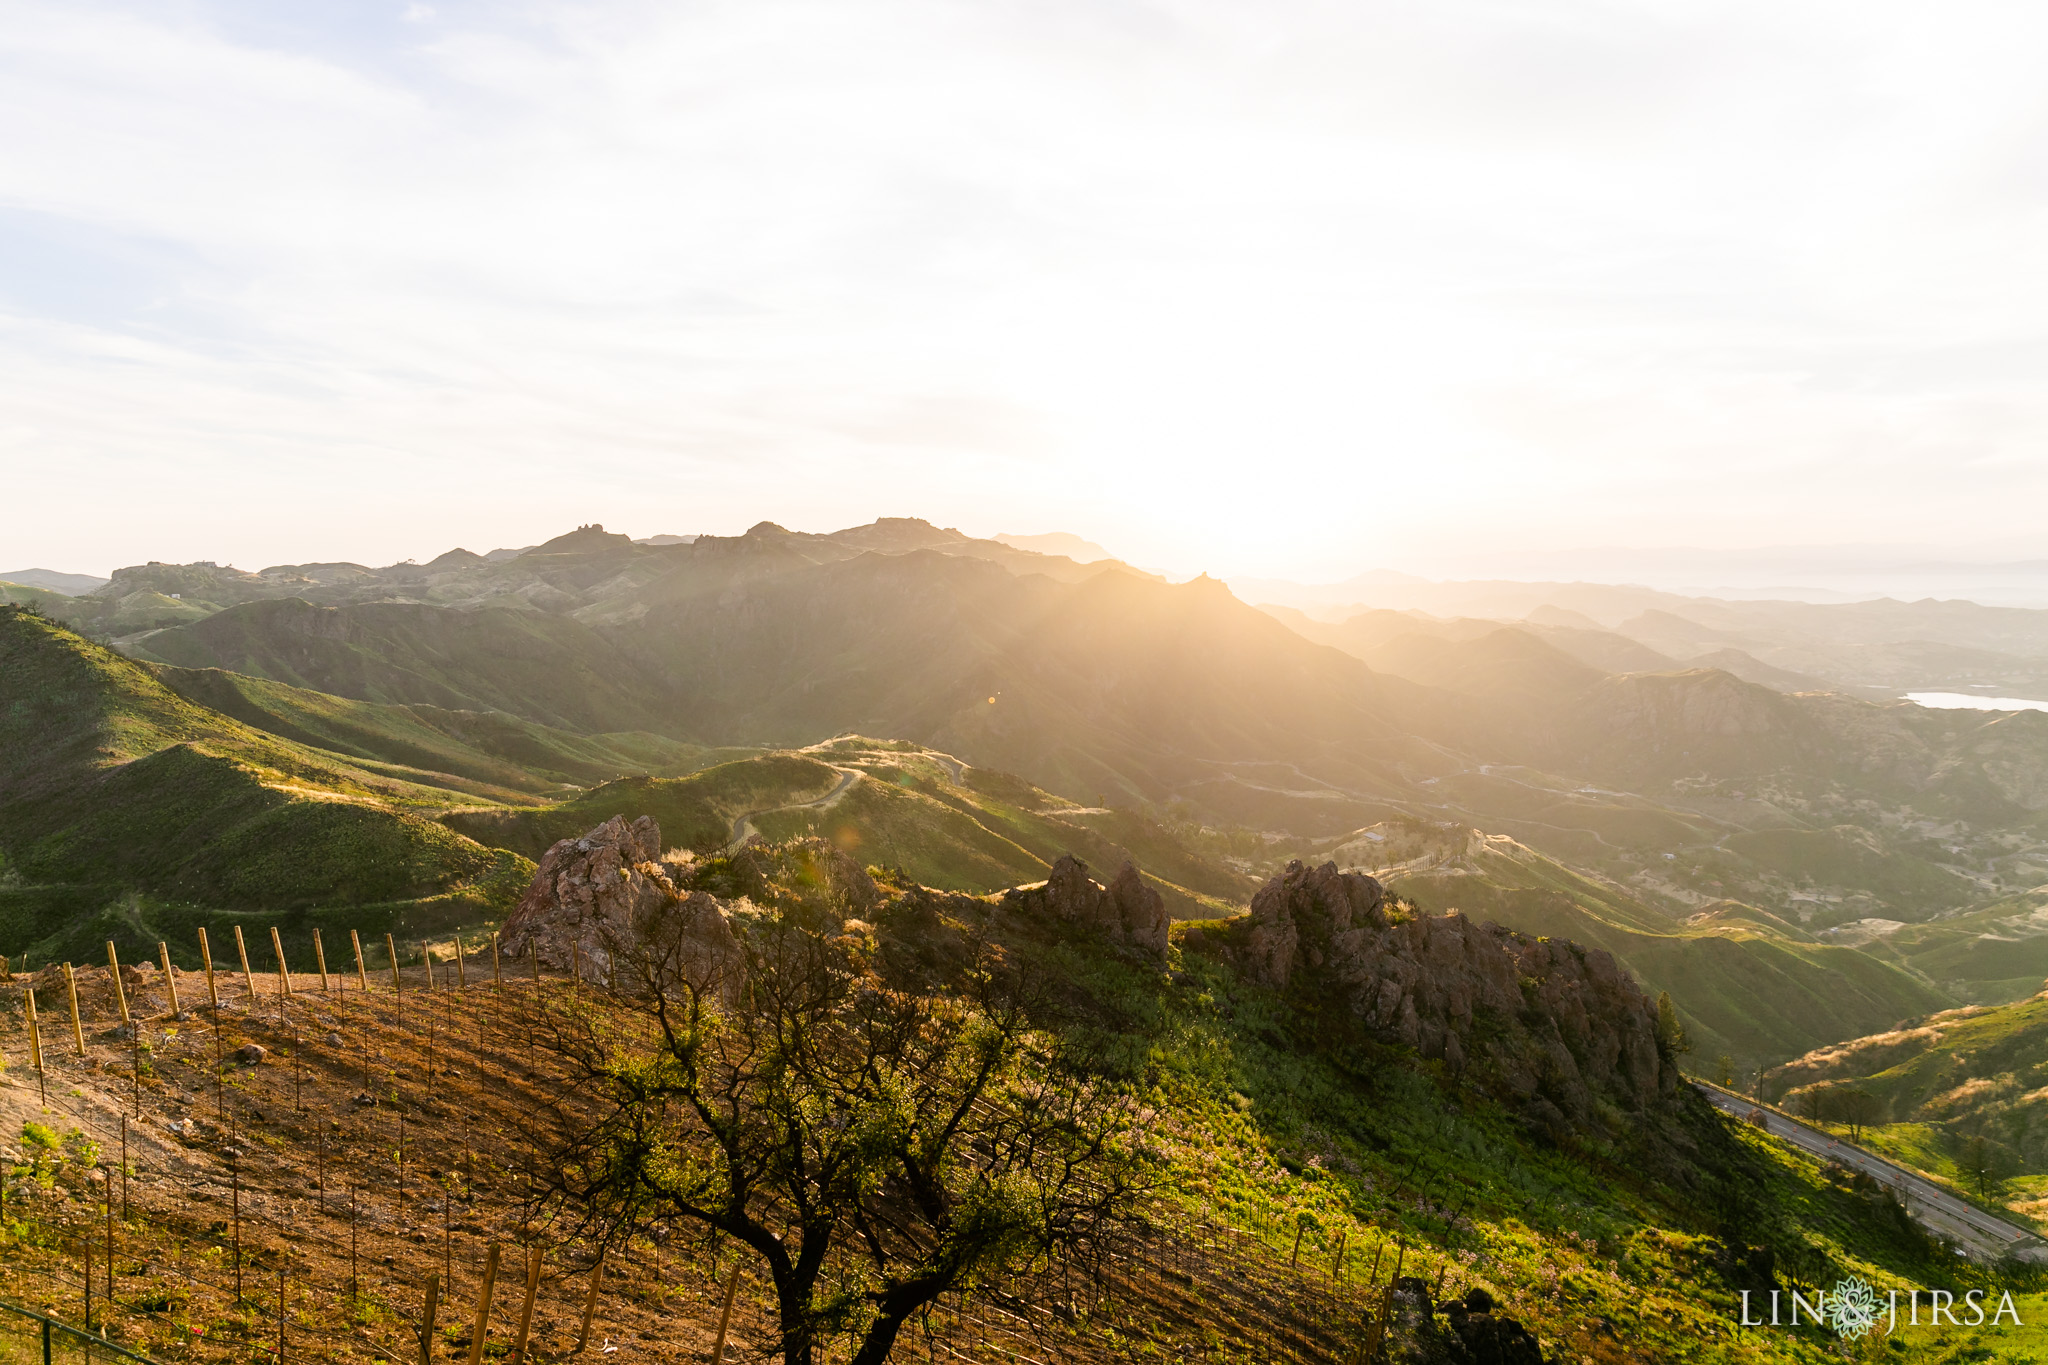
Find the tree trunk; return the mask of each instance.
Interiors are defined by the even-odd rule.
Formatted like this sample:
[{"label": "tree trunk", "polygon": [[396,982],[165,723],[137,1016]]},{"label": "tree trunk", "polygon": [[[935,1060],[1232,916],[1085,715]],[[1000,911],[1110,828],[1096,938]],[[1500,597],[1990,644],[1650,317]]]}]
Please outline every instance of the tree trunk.
[{"label": "tree trunk", "polygon": [[908,1313],[892,1316],[882,1316],[872,1323],[865,1339],[849,1365],[885,1365],[903,1324],[907,1319]]}]

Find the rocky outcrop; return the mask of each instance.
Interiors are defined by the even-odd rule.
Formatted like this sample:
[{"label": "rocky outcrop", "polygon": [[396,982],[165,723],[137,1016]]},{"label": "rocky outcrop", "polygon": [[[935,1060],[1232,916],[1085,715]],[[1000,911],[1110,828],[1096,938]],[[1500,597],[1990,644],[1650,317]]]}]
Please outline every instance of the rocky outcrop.
[{"label": "rocky outcrop", "polygon": [[757,838],[713,866],[715,895],[701,887],[707,867],[682,854],[677,861],[660,860],[660,829],[652,817],[613,817],[579,837],[556,842],[543,855],[533,880],[501,930],[500,951],[517,960],[534,954],[545,967],[566,971],[580,958],[584,972],[623,990],[642,989],[686,975],[700,982],[719,976],[730,982],[742,955],[731,917],[763,911],[804,915],[812,923],[835,931],[850,916],[869,912],[883,899],[880,889],[859,865],[825,840],[809,839],[771,845]]},{"label": "rocky outcrop", "polygon": [[[1440,916],[1393,913],[1383,888],[1371,876],[1293,863],[1254,897],[1248,916],[1227,930],[1214,947],[1251,978],[1276,989],[1324,997],[1380,1041],[1405,1045],[1461,1074],[1470,1071],[1519,1105],[1530,1122],[1552,1136],[1603,1129],[1602,1105],[1635,1112],[1674,1092],[1678,1073],[1656,1044],[1654,1005],[1608,953],[1560,940],[1535,939],[1490,923],[1475,923],[1456,911]],[[1208,948],[1203,935],[1190,935],[1189,948]]]},{"label": "rocky outcrop", "polygon": [[1163,960],[1167,953],[1170,918],[1160,893],[1146,885],[1135,867],[1127,860],[1107,887],[1089,878],[1086,864],[1066,853],[1055,862],[1046,882],[1005,891],[1001,905],[1014,912],[1095,928],[1117,943],[1128,945],[1149,956]]},{"label": "rocky outcrop", "polygon": [[677,886],[679,868],[658,861],[661,845],[658,823],[646,815],[629,822],[616,815],[577,838],[558,841],[542,856],[533,881],[501,929],[500,950],[515,960],[532,955],[550,969],[568,970],[580,956],[583,971],[626,989],[648,969],[702,973],[732,964],[740,954],[723,905],[713,896]]}]

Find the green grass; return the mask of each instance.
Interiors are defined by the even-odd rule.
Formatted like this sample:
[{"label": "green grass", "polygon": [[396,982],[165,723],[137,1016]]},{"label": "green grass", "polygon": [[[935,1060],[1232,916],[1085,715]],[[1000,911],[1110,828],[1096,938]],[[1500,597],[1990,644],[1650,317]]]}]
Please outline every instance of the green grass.
[{"label": "green grass", "polygon": [[1783,1069],[1776,1081],[1787,1090],[1816,1084],[1853,1085],[1880,1097],[1892,1122],[1873,1132],[1872,1142],[1965,1187],[1972,1183],[1962,1170],[1961,1153],[1969,1138],[1985,1138],[1994,1164],[2006,1175],[2048,1174],[2048,992],[2017,1003],[1944,1012],[1913,1022],[1913,1026],[1816,1050]]},{"label": "green grass", "polygon": [[276,736],[373,764],[394,765],[427,782],[440,773],[512,792],[559,796],[565,790],[631,775],[672,776],[694,771],[718,757],[702,747],[643,732],[584,736],[528,721],[505,711],[450,710],[442,707],[365,702],[216,669],[197,670],[158,666],[155,674],[181,697]]},{"label": "green grass", "polygon": [[[1683,1093],[1666,1112],[1609,1142],[1576,1138],[1558,1148],[1537,1139],[1488,1096],[1401,1049],[1339,1040],[1270,992],[1246,984],[1217,962],[1177,951],[1172,980],[1071,938],[1019,947],[1033,977],[1063,983],[1062,1041],[1079,1064],[1125,1077],[1155,1115],[1147,1132],[1186,1214],[1244,1229],[1284,1261],[1300,1229],[1303,1262],[1326,1275],[1340,1243],[1347,1248],[1342,1278],[1362,1285],[1376,1253],[1433,1283],[1441,1273],[1452,1292],[1483,1286],[1560,1360],[1820,1361],[1840,1357],[1828,1332],[1735,1332],[1738,1299],[1721,1250],[1728,1245],[1769,1247],[1782,1283],[1825,1287],[1850,1274],[1886,1289],[2003,1285],[2038,1291],[2036,1273],[1995,1271],[1962,1262],[1911,1224],[1885,1196],[1828,1179],[1819,1167]],[[2043,1336],[1986,1330],[1945,1335],[1941,1349],[1983,1352],[1951,1358],[2026,1360]]]},{"label": "green grass", "polygon": [[752,810],[825,795],[839,779],[828,764],[800,754],[775,754],[723,763],[686,777],[671,779],[637,777],[606,783],[566,801],[531,810],[458,810],[441,817],[450,828],[482,843],[507,849],[537,860],[556,840],[577,836],[617,814],[630,820],[646,814],[657,820],[665,845],[707,852],[726,844],[733,819]]},{"label": "green grass", "polygon": [[466,840],[420,813],[446,803],[447,791],[364,769],[309,747],[263,733],[178,696],[141,666],[28,612],[0,610],[0,669],[9,681],[0,729],[0,942],[43,959],[98,957],[108,936],[130,957],[153,953],[156,937],[189,941],[162,928],[222,912],[257,913],[298,933],[320,912],[357,910],[389,923],[411,914],[431,918],[496,916],[515,901],[532,869],[523,859]]},{"label": "green grass", "polygon": [[375,603],[339,608],[316,607],[296,597],[240,604],[193,623],[153,635],[134,646],[139,658],[192,669],[222,669],[357,700],[394,704],[424,704],[453,710],[508,711],[539,724],[584,733],[663,731],[671,713],[656,700],[662,694],[616,646],[572,618],[506,607],[464,611],[404,603]]},{"label": "green grass", "polygon": [[1742,1060],[1779,1060],[1846,1036],[1876,1031],[1951,1003],[1945,996],[1898,968],[1850,947],[1812,943],[1806,936],[1784,934],[1761,912],[1745,916],[1733,908],[1698,927],[1671,919],[1608,883],[1595,882],[1529,849],[1493,840],[1469,867],[1453,873],[1420,872],[1393,877],[1392,889],[1427,910],[1457,909],[1531,934],[1563,937],[1607,949],[1653,993],[1670,990],[1698,1053],[1710,1057],[1726,1052]]}]

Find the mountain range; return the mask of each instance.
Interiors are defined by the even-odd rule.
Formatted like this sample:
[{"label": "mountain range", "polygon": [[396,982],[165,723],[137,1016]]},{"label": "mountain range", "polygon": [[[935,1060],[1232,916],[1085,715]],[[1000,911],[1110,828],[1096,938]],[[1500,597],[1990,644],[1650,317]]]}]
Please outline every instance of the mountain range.
[{"label": "mountain range", "polygon": [[[1789,667],[1787,651],[1909,655],[1905,634],[1931,650],[2048,656],[2048,614],[1952,604],[1709,603],[1592,585],[1509,622],[1372,610],[1334,621],[1250,605],[1213,578],[1173,583],[1110,559],[1081,563],[1045,537],[984,540],[902,517],[817,536],[762,523],[743,535],[631,539],[590,525],[517,553],[452,550],[423,565],[296,564],[250,572],[209,563],[126,567],[89,594],[27,602],[10,638],[123,688],[122,713],[178,714],[178,725],[90,723],[119,736],[31,783],[23,762],[0,795],[0,851],[20,885],[71,886],[65,904],[217,893],[196,873],[67,870],[59,789],[108,782],[140,761],[224,763],[288,804],[317,789],[461,839],[449,866],[376,903],[489,897],[476,869],[538,854],[550,834],[633,800],[661,802],[698,843],[731,835],[732,802],[698,790],[739,781],[730,766],[783,756],[784,786],[740,781],[771,827],[810,828],[821,770],[867,771],[826,822],[933,884],[979,891],[1040,875],[1065,841],[1100,858],[1135,855],[1184,917],[1207,916],[1295,857],[1387,871],[1418,903],[1482,905],[1503,922],[1607,945],[1648,983],[1671,992],[1704,1046],[1778,1059],[1945,1006],[2023,999],[2048,971],[2008,904],[2048,878],[2048,714],[1924,709]],[[1432,850],[1395,860],[1367,832],[1427,828]],[[282,898],[309,907],[363,894],[337,886]],[[199,858],[206,842],[186,833],[179,858]],[[886,759],[887,743],[933,758]]]}]

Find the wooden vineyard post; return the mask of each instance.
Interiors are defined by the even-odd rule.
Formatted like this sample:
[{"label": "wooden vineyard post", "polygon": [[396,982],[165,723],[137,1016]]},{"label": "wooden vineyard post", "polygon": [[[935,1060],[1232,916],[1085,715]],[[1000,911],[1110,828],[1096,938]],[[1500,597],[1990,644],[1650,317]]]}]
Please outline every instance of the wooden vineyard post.
[{"label": "wooden vineyard post", "polygon": [[1338,1245],[1333,1260],[1331,1275],[1334,1284],[1340,1277],[1348,1237],[1348,1229],[1341,1231]]},{"label": "wooden vineyard post", "polygon": [[29,1033],[32,1062],[37,1073],[39,1086],[39,1102],[46,1105],[47,1099],[43,1057],[41,1047],[37,1011],[34,991],[31,987],[26,989],[26,1011]]},{"label": "wooden vineyard post", "polygon": [[1290,1268],[1298,1267],[1299,1250],[1305,1228],[1305,1221],[1298,1214],[1297,1219],[1297,1228],[1290,1256]]},{"label": "wooden vineyard post", "polygon": [[349,1279],[349,1296],[352,1307],[360,1304],[358,1273],[358,1221],[357,1187],[352,1177],[349,1187],[350,1264]]},{"label": "wooden vineyard post", "polygon": [[239,1151],[231,1151],[232,1229],[232,1254],[234,1265],[235,1304],[240,1305],[243,1299],[242,1270],[242,1258],[240,1236],[239,1193]]},{"label": "wooden vineyard post", "polygon": [[281,997],[290,997],[293,993],[289,969],[282,945],[279,929],[274,925],[269,928],[274,954],[277,960]]},{"label": "wooden vineyard post", "polygon": [[454,1179],[451,1171],[442,1186],[442,1202],[444,1230],[444,1276],[448,1292],[452,1298],[455,1287],[455,1279],[452,1269],[452,1214]]},{"label": "wooden vineyard post", "polygon": [[245,983],[251,1002],[251,1012],[253,1017],[257,995],[242,928],[237,924],[234,928],[234,936],[241,966],[245,976]]},{"label": "wooden vineyard post", "polygon": [[502,989],[502,977],[500,968],[499,947],[499,936],[497,931],[493,931],[491,937],[493,976],[494,987]]},{"label": "wooden vineyard post", "polygon": [[494,1242],[488,1248],[471,1335],[471,1345],[468,1365],[480,1365],[485,1344],[492,1293],[500,1257],[500,1246]]},{"label": "wooden vineyard post", "polygon": [[197,931],[202,952],[202,958],[210,1004],[216,1012],[220,1008],[220,1004],[208,938],[206,930],[202,927]]},{"label": "wooden vineyard post", "polygon": [[324,948],[319,928],[314,928],[313,933],[313,944],[316,955],[316,963],[321,982],[321,990],[324,995],[331,992],[329,972],[324,957]]},{"label": "wooden vineyard post", "polygon": [[723,1365],[725,1346],[742,1264],[736,1260],[724,1298],[711,1365]]},{"label": "wooden vineyard post", "polygon": [[605,1265],[606,1248],[601,1247],[596,1263],[593,1268],[581,1322],[580,1332],[574,1351],[580,1354],[587,1346]]},{"label": "wooden vineyard post", "polygon": [[466,973],[463,946],[459,934],[456,934],[455,940],[457,975],[457,990],[466,989]]},{"label": "wooden vineyard post", "polygon": [[513,1348],[507,1359],[508,1365],[523,1365],[541,1270],[542,1252],[538,1246],[529,1249],[526,1291]]},{"label": "wooden vineyard post", "polygon": [[402,983],[399,964],[395,949],[395,942],[393,936],[387,932],[385,936],[388,956],[393,984],[394,994],[402,994]]},{"label": "wooden vineyard post", "polygon": [[353,949],[356,968],[358,974],[360,991],[364,993],[368,991],[366,972],[359,936],[356,930],[350,929],[350,936]]},{"label": "wooden vineyard post", "polygon": [[164,977],[171,1013],[174,1019],[183,1017],[172,963],[169,957],[166,942],[158,941],[160,964]]},{"label": "wooden vineyard post", "polygon": [[419,1365],[431,1365],[431,1350],[438,1306],[441,1278],[439,1274],[430,1272],[427,1278],[425,1301],[419,1336]]},{"label": "wooden vineyard post", "polygon": [[120,975],[116,946],[112,940],[108,940],[106,944],[110,976],[113,983],[122,1022],[125,1026],[133,1023],[125,996],[125,991]]},{"label": "wooden vineyard post", "polygon": [[73,1028],[77,1055],[83,1058],[86,1054],[80,1016],[74,971],[71,964],[65,963],[65,976],[70,1015]]}]

